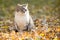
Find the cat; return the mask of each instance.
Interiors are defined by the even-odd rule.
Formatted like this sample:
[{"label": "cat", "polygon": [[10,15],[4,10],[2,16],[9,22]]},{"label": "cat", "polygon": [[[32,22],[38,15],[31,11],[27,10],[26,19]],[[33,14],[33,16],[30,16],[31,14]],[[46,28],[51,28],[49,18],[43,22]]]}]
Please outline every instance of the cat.
[{"label": "cat", "polygon": [[32,17],[30,16],[28,8],[28,4],[24,4],[20,5],[22,4],[17,4],[17,7],[15,8],[14,15],[15,16],[14,19],[15,26],[14,27],[16,30],[20,32],[21,31],[32,31],[30,30],[34,29],[34,23]]}]

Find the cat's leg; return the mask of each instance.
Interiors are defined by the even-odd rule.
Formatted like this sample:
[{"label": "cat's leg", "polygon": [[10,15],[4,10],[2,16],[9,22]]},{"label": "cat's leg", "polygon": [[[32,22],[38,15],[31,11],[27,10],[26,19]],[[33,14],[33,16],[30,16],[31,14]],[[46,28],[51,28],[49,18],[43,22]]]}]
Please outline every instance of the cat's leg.
[{"label": "cat's leg", "polygon": [[28,31],[31,31],[35,29],[35,26],[31,16],[30,15],[28,27]]},{"label": "cat's leg", "polygon": [[13,31],[18,31],[17,28],[17,26],[15,22],[14,23],[11,27],[10,25],[8,29],[10,31],[15,30]]}]

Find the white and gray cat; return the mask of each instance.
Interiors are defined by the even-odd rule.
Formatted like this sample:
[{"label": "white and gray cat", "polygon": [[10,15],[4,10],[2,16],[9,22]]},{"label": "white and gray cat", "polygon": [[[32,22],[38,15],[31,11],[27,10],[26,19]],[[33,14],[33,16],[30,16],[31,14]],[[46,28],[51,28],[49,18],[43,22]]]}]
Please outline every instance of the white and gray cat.
[{"label": "white and gray cat", "polygon": [[14,17],[14,22],[15,26],[12,28],[15,29],[18,31],[24,31],[25,30],[29,31],[34,28],[34,24],[31,16],[29,15],[28,4],[21,4],[23,5],[18,4],[14,12],[15,18]]}]

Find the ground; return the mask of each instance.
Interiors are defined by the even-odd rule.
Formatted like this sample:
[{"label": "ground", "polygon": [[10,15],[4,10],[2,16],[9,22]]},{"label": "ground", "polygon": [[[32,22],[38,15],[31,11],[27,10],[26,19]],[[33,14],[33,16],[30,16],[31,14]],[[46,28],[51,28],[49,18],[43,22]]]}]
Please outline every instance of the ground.
[{"label": "ground", "polygon": [[[11,26],[11,24],[8,25],[8,24],[3,23],[6,24],[2,26],[2,21],[0,21],[0,26],[1,24],[0,28],[1,26],[0,31],[0,40],[59,40],[60,38],[60,27],[59,22],[60,24],[59,19],[55,18],[56,17],[46,16],[45,20],[43,17],[35,19],[34,21],[35,27],[35,29],[29,32],[27,31],[21,32],[23,33],[19,32],[16,32],[13,30],[9,32],[7,31],[8,27],[9,26]],[[6,22],[6,21],[5,20],[5,22]]]}]

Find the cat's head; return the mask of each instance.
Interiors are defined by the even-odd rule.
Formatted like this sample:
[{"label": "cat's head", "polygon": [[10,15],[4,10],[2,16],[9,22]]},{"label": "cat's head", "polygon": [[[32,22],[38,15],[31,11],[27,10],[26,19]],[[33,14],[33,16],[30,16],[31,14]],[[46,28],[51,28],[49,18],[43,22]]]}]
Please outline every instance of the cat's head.
[{"label": "cat's head", "polygon": [[20,12],[24,13],[28,11],[28,4],[24,4],[20,5],[22,4],[17,4],[16,11],[16,12]]}]

